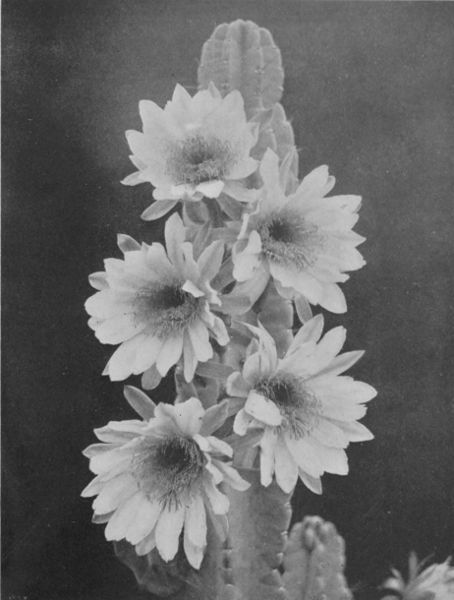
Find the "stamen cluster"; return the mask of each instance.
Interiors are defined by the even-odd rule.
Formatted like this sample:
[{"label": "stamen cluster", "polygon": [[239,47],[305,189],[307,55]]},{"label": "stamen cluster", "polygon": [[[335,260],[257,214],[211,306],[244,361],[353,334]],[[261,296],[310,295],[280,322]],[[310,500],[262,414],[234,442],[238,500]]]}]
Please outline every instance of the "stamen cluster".
[{"label": "stamen cluster", "polygon": [[293,438],[301,438],[309,434],[317,423],[320,417],[320,403],[314,394],[304,386],[303,380],[292,374],[281,372],[277,372],[274,376],[260,381],[255,385],[255,389],[261,394],[273,402],[278,408],[282,416],[282,423],[280,426],[282,430],[288,432]]},{"label": "stamen cluster", "polygon": [[167,162],[167,171],[170,176],[173,177],[177,185],[182,184],[191,184],[196,185],[201,183],[224,178],[230,167],[234,159],[234,155],[228,142],[214,138],[210,139],[206,139],[199,135],[195,135],[184,140],[182,144],[171,149]]},{"label": "stamen cluster", "polygon": [[181,289],[185,282],[181,282],[170,285],[166,285],[157,289],[148,288],[139,291],[136,298],[138,312],[148,313],[150,326],[156,333],[157,337],[164,338],[173,332],[178,332],[191,324],[200,314],[205,303],[204,299],[195,297]]},{"label": "stamen cluster", "polygon": [[156,498],[163,508],[174,510],[180,507],[184,497],[191,493],[191,489],[201,477],[206,460],[201,450],[193,439],[175,435],[175,436],[158,440],[153,440],[142,448],[135,456],[132,468],[136,477],[140,488],[151,498]]},{"label": "stamen cluster", "polygon": [[302,269],[306,269],[315,263],[316,258],[311,250],[320,242],[320,237],[315,226],[305,222],[296,211],[282,211],[271,215],[258,225],[257,230],[262,241],[262,247],[264,255],[270,261],[290,267],[294,265]]}]

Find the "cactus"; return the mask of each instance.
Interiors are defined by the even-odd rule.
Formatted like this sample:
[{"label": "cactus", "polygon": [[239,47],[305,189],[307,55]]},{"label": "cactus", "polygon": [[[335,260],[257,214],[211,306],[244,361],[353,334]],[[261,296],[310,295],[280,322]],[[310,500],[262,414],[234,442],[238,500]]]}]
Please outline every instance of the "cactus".
[{"label": "cactus", "polygon": [[[253,465],[261,432],[250,433],[249,437],[239,439],[232,434],[232,416],[239,410],[234,401],[245,402],[240,398],[224,400],[225,380],[242,363],[251,335],[245,324],[263,324],[274,338],[279,356],[284,354],[293,338],[293,305],[290,299],[279,294],[274,283],[255,284],[261,291],[241,309],[241,301],[247,299],[225,290],[233,280],[231,260],[224,260],[216,281],[230,328],[231,340],[227,349],[215,347],[214,358],[198,364],[195,374],[188,383],[180,364],[175,370],[176,404],[195,396],[206,409],[220,402],[224,402],[224,415],[218,414],[218,429],[235,450],[234,463],[243,478],[251,484],[249,489],[240,491],[226,487],[223,491],[230,501],[228,530],[224,521],[209,518],[207,544],[199,570],[191,566],[181,548],[173,560],[163,561],[156,548],[144,556],[138,556],[133,546],[125,541],[113,543],[117,557],[132,570],[140,587],[153,596],[175,600],[353,600],[344,577],[344,543],[333,525],[317,517],[308,517],[294,526],[286,544],[286,537],[291,515],[290,494],[284,493],[275,482],[265,488],[261,483],[258,470],[243,468]],[[241,91],[247,117],[258,129],[257,143],[250,154],[259,161],[269,147],[277,154],[279,161],[279,179],[287,195],[294,192],[298,184],[298,160],[293,130],[280,103],[284,78],[280,52],[268,31],[249,21],[239,20],[218,26],[203,47],[198,74],[199,88],[204,89],[212,82],[224,96],[233,90]],[[226,227],[219,207],[215,202],[195,203],[185,203],[184,213],[194,228],[188,233],[197,260],[214,232],[228,236],[235,232]],[[155,406],[141,390],[127,386],[124,393],[130,405],[146,420],[153,416]],[[228,217],[240,222],[243,210],[235,200],[220,197],[220,206]],[[161,378],[153,365],[142,375],[143,389],[155,389]],[[313,316],[308,302],[299,300],[294,303],[301,323]],[[136,243],[126,235],[118,240],[125,251],[134,249]],[[251,189],[262,185],[256,173],[248,178]],[[240,313],[242,324],[235,321]],[[235,301],[241,310],[234,310]]]},{"label": "cactus", "polygon": [[285,600],[286,596],[279,570],[281,563],[286,531],[290,521],[291,512],[288,495],[284,494],[275,483],[266,488],[261,485],[258,471],[243,469],[240,474],[252,484],[246,492],[228,491],[231,517],[227,542],[227,557],[228,567],[227,574],[246,600]]},{"label": "cactus", "polygon": [[287,193],[291,193],[295,191],[298,181],[298,156],[295,145],[294,134],[292,127],[286,116],[283,106],[278,102],[271,111],[259,113],[256,118],[260,124],[258,141],[252,152],[253,157],[260,160],[263,156],[267,148],[271,148],[278,155],[281,162],[285,160],[288,164],[289,179],[285,188]]},{"label": "cactus", "polygon": [[239,590],[230,583],[225,583],[225,576],[223,543],[211,521],[208,523],[208,548],[200,569],[196,570],[190,566],[181,548],[173,560],[166,562],[160,557],[156,549],[145,556],[137,556],[133,546],[124,541],[114,543],[115,553],[120,560],[132,570],[141,589],[151,593],[152,597],[167,598],[171,600],[242,600]]},{"label": "cactus", "polygon": [[229,497],[231,517],[227,540],[223,542],[213,527],[209,527],[208,545],[204,560],[199,572],[190,566],[181,551],[168,563],[164,562],[155,550],[144,556],[137,556],[133,547],[125,541],[114,543],[116,556],[132,570],[140,587],[156,596],[173,600],[287,600],[281,576],[278,570],[281,564],[286,532],[291,514],[288,495],[284,494],[275,483],[268,488],[261,486],[257,470],[243,469],[241,475],[250,481],[251,487],[245,492],[225,490]]},{"label": "cactus", "polygon": [[282,68],[280,51],[276,46],[269,31],[250,21],[238,20],[229,24],[224,23],[217,27],[210,38],[204,43],[198,74],[200,88],[205,88],[212,81],[223,95],[234,89],[241,91],[245,104],[246,115],[251,118],[257,111],[272,108],[282,97],[284,72]]},{"label": "cactus", "polygon": [[306,517],[303,521],[295,524],[292,529],[285,549],[283,562],[285,570],[283,579],[289,600],[352,600],[352,595],[347,586],[343,573],[345,563],[344,542],[333,524],[324,521],[319,517]]},{"label": "cactus", "polygon": [[239,90],[243,97],[247,116],[259,124],[259,137],[252,154],[254,158],[261,159],[266,149],[270,148],[276,152],[281,160],[289,156],[291,183],[286,191],[294,191],[298,174],[298,158],[295,146],[293,130],[279,101],[282,95],[284,76],[280,52],[269,31],[250,21],[237,20],[229,24],[224,23],[218,26],[203,47],[198,72],[199,89],[206,88],[212,80],[223,95],[233,90]]}]

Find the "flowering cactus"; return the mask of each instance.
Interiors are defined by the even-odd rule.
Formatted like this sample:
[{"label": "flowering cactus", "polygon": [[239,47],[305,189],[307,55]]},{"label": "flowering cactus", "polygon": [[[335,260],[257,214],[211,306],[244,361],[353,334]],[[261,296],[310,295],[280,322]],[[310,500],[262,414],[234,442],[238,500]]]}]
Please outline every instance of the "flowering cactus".
[{"label": "flowering cactus", "polygon": [[118,244],[123,257],[105,259],[104,269],[89,276],[96,291],[86,302],[89,323],[100,343],[118,345],[103,373],[116,382],[140,374],[143,389],[152,390],[171,372],[177,389],[170,401],[156,404],[141,390],[127,384],[124,396],[140,418],[112,422],[94,431],[100,441],[84,450],[95,477],[81,494],[94,497],[94,522],[105,524],[105,538],[114,542],[117,556],[132,569],[140,586],[158,597],[217,600],[345,600],[351,597],[343,576],[343,542],[332,525],[311,517],[294,527],[286,546],[286,534],[290,521],[290,499],[298,479],[314,493],[322,493],[322,473],[348,474],[348,443],[372,439],[372,433],[358,421],[367,413],[365,404],[377,394],[373,387],[344,374],[363,354],[358,351],[341,353],[347,331],[341,326],[324,333],[323,315],[312,316],[311,304],[339,314],[348,309],[340,284],[365,263],[356,247],[365,240],[354,231],[361,199],[351,195],[329,196],[335,181],[324,165],[300,180],[293,131],[279,102],[284,88],[280,54],[269,32],[248,21],[220,25],[204,46],[199,71],[199,91],[192,96],[179,84],[164,109],[145,99],[139,105],[144,131],[128,131],[127,139],[136,171],[123,180],[124,185],[152,184],[154,200],[141,216],[145,220],[157,220],[174,211],[164,224],[165,243],[144,244],[120,234]]}]

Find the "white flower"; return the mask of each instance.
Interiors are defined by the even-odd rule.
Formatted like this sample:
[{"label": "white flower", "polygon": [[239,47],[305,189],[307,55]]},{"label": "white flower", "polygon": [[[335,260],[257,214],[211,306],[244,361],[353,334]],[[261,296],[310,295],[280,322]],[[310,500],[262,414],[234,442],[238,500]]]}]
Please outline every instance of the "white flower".
[{"label": "white flower", "polygon": [[204,197],[217,198],[222,192],[242,200],[241,187],[236,183],[256,170],[258,162],[250,157],[250,152],[257,140],[257,126],[247,123],[242,96],[239,91],[232,91],[223,98],[213,83],[208,89],[197,92],[192,98],[180,84],[176,86],[172,99],[163,110],[153,102],[145,100],[140,102],[139,109],[143,124],[143,133],[131,130],[126,133],[132,153],[131,159],[138,170],[122,182],[128,185],[135,185],[147,181],[156,186],[153,195],[157,202],[144,212],[143,219],[154,219],[166,213],[180,200],[199,200]]},{"label": "white flower", "polygon": [[346,195],[323,198],[334,186],[335,179],[328,175],[327,166],[318,167],[308,175],[293,194],[286,197],[281,183],[277,155],[268,149],[259,167],[263,183],[255,212],[244,213],[243,226],[233,249],[234,276],[240,283],[255,278],[265,271],[273,277],[281,294],[289,298],[305,297],[312,305],[320,305],[330,311],[338,313],[346,312],[346,301],[343,293],[337,284],[346,281],[349,276],[344,272],[361,268],[366,263],[356,248],[365,239],[351,230],[358,218],[357,212],[362,198],[358,196]]},{"label": "white flower", "polygon": [[356,421],[364,416],[367,410],[363,404],[377,395],[375,389],[366,383],[355,381],[350,377],[340,375],[362,356],[362,352],[348,352],[337,356],[345,341],[345,330],[342,326],[331,330],[320,340],[323,327],[323,317],[318,315],[306,323],[295,336],[283,359],[278,360],[274,341],[263,327],[248,326],[259,338],[259,348],[247,357],[241,373],[235,372],[227,380],[227,391],[230,396],[246,398],[245,404],[235,417],[234,432],[242,436],[249,430],[264,429],[260,444],[261,483],[266,486],[270,484],[275,472],[277,482],[284,491],[291,492],[299,476],[309,489],[316,493],[321,493],[320,476],[325,472],[345,475],[348,471],[347,457],[344,451],[350,441],[370,440],[373,436],[368,429]]},{"label": "white flower", "polygon": [[187,558],[194,568],[200,567],[206,545],[206,509],[213,515],[225,515],[229,507],[228,498],[218,490],[218,484],[224,481],[236,489],[243,490],[250,486],[223,458],[232,456],[231,446],[211,435],[222,423],[225,418],[222,405],[217,405],[205,411],[198,399],[192,398],[178,405],[161,404],[157,406],[144,394],[135,389],[135,395],[142,395],[140,411],[144,419],[114,422],[94,431],[102,443],[92,444],[83,452],[90,460],[90,470],[97,475],[82,492],[83,497],[97,496],[93,503],[94,522],[107,523],[105,534],[107,540],[126,540],[135,546],[136,553],[143,556],[156,547],[164,561],[172,560],[178,551],[180,533],[184,527],[183,544]]},{"label": "white flower", "polygon": [[406,583],[400,572],[394,569],[392,570],[393,576],[386,580],[382,586],[385,591],[393,594],[385,597],[390,599],[399,597],[403,600],[452,600],[454,597],[454,567],[451,566],[449,557],[444,563],[438,564],[433,564],[422,571],[422,564],[419,565],[415,553],[411,553],[409,561],[409,571],[408,582]]},{"label": "white flower", "polygon": [[179,216],[175,214],[168,219],[165,228],[166,251],[160,243],[140,244],[125,236],[120,237],[120,247],[125,250],[124,259],[105,259],[105,271],[90,275],[90,283],[99,291],[89,298],[84,306],[91,317],[89,323],[100,342],[108,344],[121,344],[109,360],[105,373],[113,380],[122,380],[133,374],[139,374],[153,367],[161,377],[183,357],[184,375],[188,382],[193,377],[198,361],[205,362],[213,356],[210,336],[223,346],[230,340],[224,322],[210,311],[210,304],[221,304],[217,294],[208,283],[219,271],[223,255],[223,243],[218,241],[214,242],[203,251],[196,262],[193,257],[192,243],[185,242],[185,229]]}]

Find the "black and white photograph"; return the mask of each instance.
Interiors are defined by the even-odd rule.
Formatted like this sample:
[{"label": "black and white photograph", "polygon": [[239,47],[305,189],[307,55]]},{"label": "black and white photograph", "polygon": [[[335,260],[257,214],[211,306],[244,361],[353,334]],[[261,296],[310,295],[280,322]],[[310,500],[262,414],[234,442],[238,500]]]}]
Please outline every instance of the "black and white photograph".
[{"label": "black and white photograph", "polygon": [[319,0],[3,0],[2,15],[2,600],[454,600],[454,1]]}]

